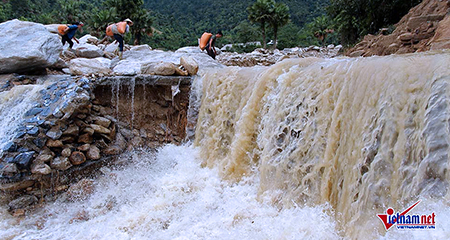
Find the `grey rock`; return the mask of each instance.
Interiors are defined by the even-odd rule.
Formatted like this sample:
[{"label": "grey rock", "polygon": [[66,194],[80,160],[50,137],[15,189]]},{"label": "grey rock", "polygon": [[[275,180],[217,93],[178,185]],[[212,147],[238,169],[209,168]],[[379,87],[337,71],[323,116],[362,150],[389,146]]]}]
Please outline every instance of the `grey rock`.
[{"label": "grey rock", "polygon": [[37,137],[37,138],[33,140],[33,143],[39,148],[40,148],[44,147],[47,141],[47,138],[41,137]]},{"label": "grey rock", "polygon": [[31,171],[31,173],[36,174],[47,175],[51,173],[51,168],[47,164],[41,163],[39,164],[32,164]]},{"label": "grey rock", "polygon": [[0,66],[0,73],[8,73],[41,69],[51,66],[59,60],[59,53],[62,49],[62,45],[57,35],[51,33],[41,24],[16,20],[4,22],[0,24],[0,30],[2,33],[0,36],[0,59],[2,63]]},{"label": "grey rock", "polygon": [[105,66],[105,64],[97,59],[77,58],[70,61],[70,71],[72,75],[85,75],[98,74],[109,75],[111,72],[109,66]]},{"label": "grey rock", "polygon": [[95,124],[90,124],[89,126],[96,132],[94,133],[105,134],[109,134],[112,132],[109,129],[99,125]]},{"label": "grey rock", "polygon": [[87,158],[91,160],[96,160],[100,159],[101,155],[100,157],[100,150],[95,146],[91,146],[87,152],[86,155]]},{"label": "grey rock", "polygon": [[110,126],[111,122],[112,121],[108,119],[103,117],[97,116],[96,116],[92,118],[92,120],[95,124],[108,128]]},{"label": "grey rock", "polygon": [[61,152],[61,156],[66,157],[70,157],[70,156],[72,152],[70,148],[64,148]]},{"label": "grey rock", "polygon": [[75,125],[72,125],[68,127],[68,129],[63,132],[63,135],[65,135],[78,136],[79,132],[79,127]]},{"label": "grey rock", "polygon": [[115,145],[114,145],[112,146],[111,146],[103,150],[103,153],[107,155],[117,155],[121,153],[122,151],[122,150],[119,146]]},{"label": "grey rock", "polygon": [[198,70],[199,70],[199,66],[196,60],[193,58],[189,56],[182,56],[180,59],[180,64],[187,70],[188,74],[192,76],[197,74]]},{"label": "grey rock", "polygon": [[26,118],[27,117],[30,116],[34,116],[42,112],[43,110],[43,108],[33,108],[29,110],[25,113]]},{"label": "grey rock", "polygon": [[150,62],[152,63],[147,63],[142,65],[141,69],[141,73],[144,74],[159,75],[166,76],[170,76],[175,74],[177,66],[174,64],[170,62]]},{"label": "grey rock", "polygon": [[61,131],[59,126],[55,126],[51,128],[46,134],[46,136],[47,136],[53,140],[55,140],[59,139],[62,135],[62,131]]},{"label": "grey rock", "polygon": [[19,173],[19,169],[18,169],[16,164],[14,163],[5,163],[1,169],[0,170],[0,175],[5,176],[3,175],[11,176],[9,175],[14,175],[18,173]]},{"label": "grey rock", "polygon": [[103,52],[101,49],[94,45],[88,44],[80,44],[76,49],[75,48],[76,52],[77,57],[84,58],[94,58],[101,57],[103,56]]},{"label": "grey rock", "polygon": [[73,166],[67,157],[57,157],[53,159],[52,158],[51,164],[52,165],[50,165],[52,169],[62,170],[66,170]]},{"label": "grey rock", "polygon": [[36,153],[34,151],[30,151],[28,152],[20,153],[20,154],[16,156],[13,160],[13,163],[16,163],[19,168],[24,169],[28,168],[29,167],[34,154]]},{"label": "grey rock", "polygon": [[38,201],[38,200],[35,196],[29,195],[24,195],[26,196],[22,196],[10,202],[8,205],[10,209],[10,210],[23,209],[30,206]]},{"label": "grey rock", "polygon": [[17,147],[17,145],[13,142],[9,142],[3,147],[3,151],[8,152],[12,152],[16,151]]},{"label": "grey rock", "polygon": [[28,134],[33,136],[37,136],[39,132],[39,128],[38,127],[34,127],[27,131]]}]

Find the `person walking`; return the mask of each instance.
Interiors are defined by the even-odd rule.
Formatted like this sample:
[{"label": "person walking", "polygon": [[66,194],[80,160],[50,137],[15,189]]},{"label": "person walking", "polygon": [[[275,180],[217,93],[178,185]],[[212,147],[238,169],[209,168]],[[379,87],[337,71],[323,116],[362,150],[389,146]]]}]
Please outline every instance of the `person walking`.
[{"label": "person walking", "polygon": [[128,31],[129,33],[129,27],[133,25],[133,22],[128,18],[123,21],[109,26],[107,27],[111,29],[107,29],[107,36],[109,31],[113,34],[114,39],[118,41],[119,45],[119,59],[122,59],[123,55],[124,43],[124,36]]},{"label": "person walking", "polygon": [[77,31],[78,30],[82,31],[82,27],[85,25],[81,22],[76,22],[71,25],[61,25],[58,27],[58,31],[62,37],[62,41],[61,39],[63,46],[64,46],[66,42],[69,43],[69,50],[72,50],[73,44],[72,37],[79,45],[79,41],[75,36],[75,35]]}]

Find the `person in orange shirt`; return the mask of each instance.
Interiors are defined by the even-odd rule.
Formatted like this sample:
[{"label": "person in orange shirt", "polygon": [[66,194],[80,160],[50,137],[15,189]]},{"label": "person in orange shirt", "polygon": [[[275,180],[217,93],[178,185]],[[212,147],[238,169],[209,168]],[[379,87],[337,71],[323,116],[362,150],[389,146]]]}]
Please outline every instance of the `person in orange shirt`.
[{"label": "person in orange shirt", "polygon": [[[118,41],[119,45],[119,59],[122,59],[123,55],[124,43],[124,33],[125,35],[128,31],[129,33],[129,27],[133,25],[133,22],[128,18],[123,21],[112,25],[110,29],[113,35],[114,39]],[[107,32],[108,34],[108,30],[107,28]]]}]

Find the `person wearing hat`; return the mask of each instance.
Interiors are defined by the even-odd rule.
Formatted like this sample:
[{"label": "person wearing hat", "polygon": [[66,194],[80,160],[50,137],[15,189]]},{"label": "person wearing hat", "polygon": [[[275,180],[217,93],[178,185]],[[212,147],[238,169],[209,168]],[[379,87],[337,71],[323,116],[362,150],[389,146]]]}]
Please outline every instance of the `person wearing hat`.
[{"label": "person wearing hat", "polygon": [[122,59],[124,46],[124,33],[125,35],[128,31],[129,33],[129,27],[133,25],[133,22],[128,18],[123,21],[115,24],[111,26],[111,30],[113,34],[114,39],[118,41],[119,43],[119,59]]},{"label": "person wearing hat", "polygon": [[79,45],[79,41],[75,36],[75,35],[77,31],[78,30],[82,31],[82,27],[85,25],[81,22],[76,22],[72,24],[74,25],[69,25],[64,29],[64,33],[62,36],[62,41],[63,47],[67,41],[69,44],[69,50],[71,50],[73,46],[72,37]]}]

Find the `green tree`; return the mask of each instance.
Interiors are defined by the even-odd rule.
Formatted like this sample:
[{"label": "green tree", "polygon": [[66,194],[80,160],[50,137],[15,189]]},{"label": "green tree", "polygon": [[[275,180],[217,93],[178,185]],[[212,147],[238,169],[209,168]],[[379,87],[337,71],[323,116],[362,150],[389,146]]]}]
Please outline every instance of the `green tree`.
[{"label": "green tree", "polygon": [[260,29],[262,36],[263,48],[266,48],[266,29],[268,24],[269,24],[271,16],[271,10],[273,10],[273,6],[275,5],[275,1],[273,0],[257,0],[255,3],[247,8],[248,14],[248,18],[252,23],[256,23],[259,24]]},{"label": "green tree", "polygon": [[255,26],[251,24],[246,20],[244,20],[239,23],[233,30],[235,33],[235,41],[240,43],[244,43],[253,41],[258,38],[259,35],[258,30]]},{"label": "green tree", "polygon": [[277,46],[281,49],[287,48],[290,47],[300,46],[301,42],[300,41],[300,29],[297,25],[292,22],[289,22],[288,24],[283,27],[280,28]]},{"label": "green tree", "polygon": [[105,31],[108,25],[112,24],[117,18],[117,14],[115,10],[115,8],[111,9],[105,9],[101,10],[97,9],[94,10],[89,18],[87,26],[89,28],[91,35],[97,36],[100,37],[105,34]]},{"label": "green tree", "polygon": [[0,22],[4,22],[4,21],[8,20],[9,16],[11,16],[11,7],[9,3],[7,2],[0,2]]},{"label": "green tree", "polygon": [[134,44],[140,44],[143,34],[152,34],[152,28],[151,26],[153,21],[149,11],[143,8],[144,0],[106,0],[105,5],[111,8],[114,8],[120,21],[129,18],[134,22],[133,26],[130,31],[134,39]]},{"label": "green tree", "polygon": [[80,1],[72,0],[59,0],[57,1],[58,7],[57,14],[55,15],[59,16],[56,18],[61,22],[73,23],[80,20],[82,17],[81,11],[82,7],[81,5],[84,4]]},{"label": "green tree", "polygon": [[409,9],[418,4],[420,0],[349,0],[330,0],[330,4],[327,10],[329,15],[334,21],[336,25],[336,29],[339,33],[343,44],[351,44],[356,42],[361,37],[370,33],[376,33],[381,28],[398,22],[409,10]]},{"label": "green tree", "polygon": [[334,33],[334,31],[332,28],[331,20],[328,16],[324,15],[315,18],[313,22],[312,22],[306,25],[311,31],[314,36],[319,40],[322,46],[324,46],[326,41],[326,39],[329,34]]},{"label": "green tree", "polygon": [[272,8],[270,12],[269,23],[272,28],[274,36],[274,47],[276,50],[277,46],[277,40],[278,32],[279,28],[285,25],[289,22],[290,16],[289,12],[289,8],[286,4],[282,3],[275,3]]}]

